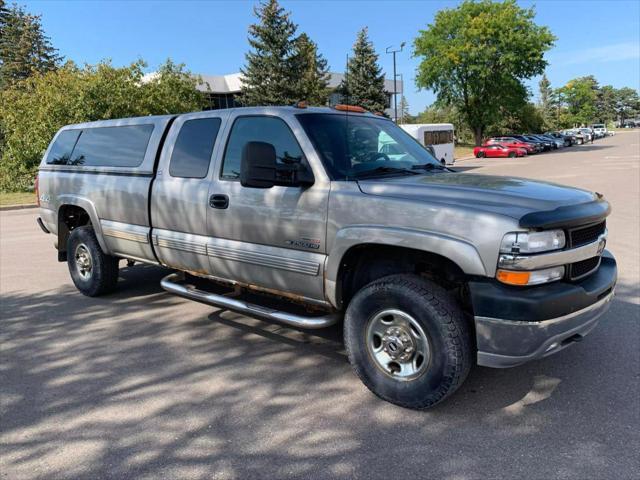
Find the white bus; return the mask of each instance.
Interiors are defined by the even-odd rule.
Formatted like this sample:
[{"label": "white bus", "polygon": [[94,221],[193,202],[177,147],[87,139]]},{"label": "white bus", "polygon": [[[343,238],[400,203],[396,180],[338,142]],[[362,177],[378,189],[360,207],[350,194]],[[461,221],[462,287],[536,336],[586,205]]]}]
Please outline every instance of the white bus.
[{"label": "white bus", "polygon": [[426,147],[432,147],[438,160],[445,164],[450,165],[454,164],[454,128],[453,124],[444,123],[440,124],[406,124],[400,125],[404,130]]}]

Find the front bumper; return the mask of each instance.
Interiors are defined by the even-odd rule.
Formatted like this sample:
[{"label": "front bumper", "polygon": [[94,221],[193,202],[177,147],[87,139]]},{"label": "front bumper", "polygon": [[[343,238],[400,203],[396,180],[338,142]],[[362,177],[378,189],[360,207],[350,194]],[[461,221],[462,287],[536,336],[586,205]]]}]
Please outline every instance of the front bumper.
[{"label": "front bumper", "polygon": [[469,282],[472,301],[474,307],[477,348],[477,363],[482,366],[501,368],[516,366],[557,352],[575,342],[579,341],[596,326],[601,315],[606,312],[614,295],[614,289],[617,278],[617,268],[615,260],[611,254],[605,251],[599,270],[577,283],[557,282],[546,285],[526,288],[505,286],[495,281]]}]

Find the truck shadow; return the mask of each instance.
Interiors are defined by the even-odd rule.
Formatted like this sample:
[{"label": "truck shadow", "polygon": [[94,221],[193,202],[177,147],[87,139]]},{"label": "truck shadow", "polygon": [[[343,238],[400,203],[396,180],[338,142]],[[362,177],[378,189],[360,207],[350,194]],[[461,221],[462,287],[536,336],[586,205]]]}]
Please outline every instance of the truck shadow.
[{"label": "truck shadow", "polygon": [[[293,473],[301,477],[314,476],[319,470],[341,479],[393,474],[393,467],[386,459],[400,456],[411,471],[427,462],[434,477],[448,476],[451,459],[431,450],[434,444],[463,441],[459,432],[485,439],[493,435],[526,449],[532,433],[548,431],[571,415],[588,418],[602,412],[582,398],[601,388],[600,382],[615,375],[620,366],[593,347],[611,344],[628,333],[638,287],[622,287],[605,323],[614,330],[612,338],[597,330],[582,343],[546,360],[509,370],[475,368],[462,388],[442,405],[426,412],[409,411],[389,404],[369,394],[350,369],[345,356],[340,326],[320,331],[304,331],[202,305],[185,307],[187,301],[162,292],[158,282],[169,271],[148,265],[122,269],[119,292],[100,298],[85,298],[69,286],[34,294],[7,292],[2,295],[0,342],[2,346],[2,404],[3,470],[10,478],[90,478],[180,477],[195,470],[204,477],[274,478]],[[477,444],[456,471],[470,478],[491,452],[491,442]],[[615,446],[595,451],[577,439],[571,446],[574,455],[590,454],[600,463],[610,457]],[[571,438],[584,438],[590,422],[571,422]],[[576,476],[589,477],[589,463],[575,462],[572,468]],[[41,466],[46,465],[46,473],[38,473]]]}]

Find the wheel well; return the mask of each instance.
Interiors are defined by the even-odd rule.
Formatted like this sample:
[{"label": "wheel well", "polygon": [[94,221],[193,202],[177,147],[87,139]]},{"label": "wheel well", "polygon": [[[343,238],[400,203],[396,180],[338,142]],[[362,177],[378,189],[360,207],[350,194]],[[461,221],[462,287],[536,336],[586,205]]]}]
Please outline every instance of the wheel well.
[{"label": "wheel well", "polygon": [[75,205],[62,205],[58,212],[58,239],[57,244],[59,261],[66,261],[66,249],[67,241],[71,231],[81,226],[90,225],[91,221],[89,215],[86,210]]},{"label": "wheel well", "polygon": [[445,257],[438,254],[409,248],[374,244],[367,244],[353,247],[347,251],[342,260],[338,274],[337,287],[336,291],[338,304],[345,309],[351,299],[362,287],[379,278],[393,274],[406,273],[412,273],[425,276],[452,293],[458,298],[464,310],[470,310],[471,306],[466,280],[466,276],[457,264]]}]

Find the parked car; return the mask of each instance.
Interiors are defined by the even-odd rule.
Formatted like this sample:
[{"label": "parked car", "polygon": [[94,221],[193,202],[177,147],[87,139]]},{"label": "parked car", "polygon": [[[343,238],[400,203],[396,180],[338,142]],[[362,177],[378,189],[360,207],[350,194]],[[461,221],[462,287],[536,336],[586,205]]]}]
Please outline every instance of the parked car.
[{"label": "parked car", "polygon": [[605,124],[592,124],[591,128],[596,136],[596,138],[603,138],[607,136],[607,129]]},{"label": "parked car", "polygon": [[575,136],[569,135],[565,135],[559,132],[548,132],[544,135],[550,136],[557,139],[562,141],[564,146],[567,147],[573,146],[576,142],[576,140]]},{"label": "parked car", "polygon": [[537,148],[534,144],[527,142],[523,142],[512,137],[493,137],[485,141],[484,146],[493,145],[497,144],[516,148],[521,148],[526,150],[528,154],[533,154],[538,152]]},{"label": "parked car", "polygon": [[551,137],[545,137],[544,135],[540,134],[528,133],[527,135],[531,137],[536,138],[545,144],[546,148],[547,146],[549,150],[557,150],[558,148],[558,143],[555,138]]},{"label": "parked car", "polygon": [[550,150],[552,148],[550,142],[543,142],[542,140],[526,135],[511,135],[515,138],[524,142],[532,143],[538,146],[539,152]]},{"label": "parked car", "polygon": [[586,142],[591,142],[594,137],[593,131],[589,128],[583,128],[585,127],[577,129],[583,134],[584,140]]},{"label": "parked car", "polygon": [[586,142],[586,138],[585,136],[580,130],[576,129],[568,129],[570,130],[565,130],[561,133],[571,136],[575,138],[576,144],[581,145],[585,143]]},{"label": "parked car", "polygon": [[[446,399],[463,383],[473,363],[494,367],[511,367],[558,352],[588,335],[610,304],[616,283],[616,260],[605,249],[609,204],[599,193],[520,178],[459,173],[448,169],[390,119],[367,113],[360,107],[310,108],[303,107],[254,107],[102,121],[65,126],[55,135],[40,164],[37,196],[40,205],[38,225],[53,238],[58,260],[67,262],[72,281],[80,292],[93,298],[116,290],[121,259],[176,269],[161,281],[163,289],[186,298],[303,329],[323,328],[341,322],[347,354],[359,379],[380,398],[407,408],[426,409]],[[389,154],[379,151],[390,140],[397,145]],[[139,303],[139,315],[144,315],[144,302]],[[248,354],[244,360],[249,365],[255,358]]]},{"label": "parked car", "polygon": [[507,157],[511,158],[527,156],[527,149],[497,144],[492,144],[494,145],[480,146],[475,147],[473,151],[476,158],[481,158],[485,157],[490,158]]},{"label": "parked car", "polygon": [[538,134],[537,136],[550,141],[554,143],[554,147],[553,148],[557,149],[564,148],[565,146],[565,142],[564,138],[557,138],[553,136],[545,134]]}]

